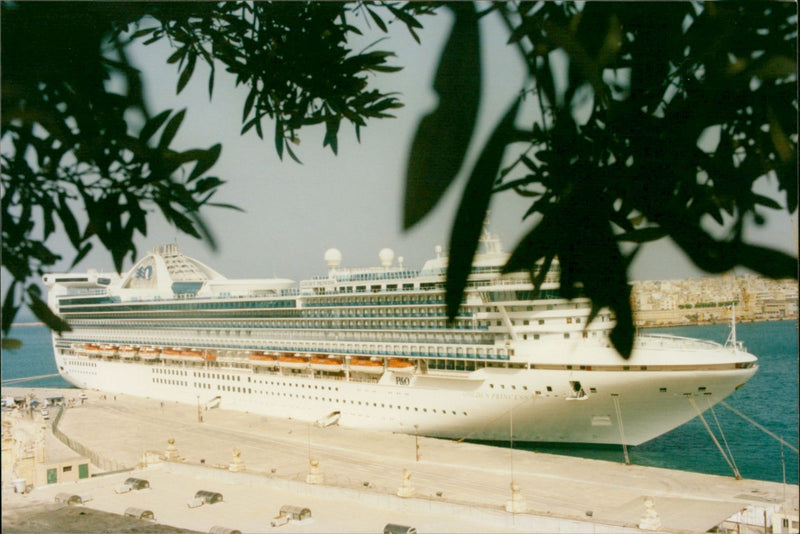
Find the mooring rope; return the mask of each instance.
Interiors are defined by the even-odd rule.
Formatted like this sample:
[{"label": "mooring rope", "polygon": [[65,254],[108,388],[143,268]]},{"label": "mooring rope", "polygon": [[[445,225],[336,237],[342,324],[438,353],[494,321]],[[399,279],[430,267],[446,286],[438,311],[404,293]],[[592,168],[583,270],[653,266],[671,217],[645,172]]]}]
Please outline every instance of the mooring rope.
[{"label": "mooring rope", "polygon": [[727,441],[723,430],[719,421],[717,417],[713,406],[710,401],[709,397],[706,397],[707,402],[710,410],[715,420],[718,429],[722,438],[723,442],[733,464],[734,469],[738,472],[738,468],[736,465],[734,457]]},{"label": "mooring rope", "polygon": [[737,480],[742,478],[736,466],[731,462],[708,424],[702,414],[694,399],[691,395],[686,395],[686,397],[696,412],[714,442],[725,460],[731,468]]},{"label": "mooring rope", "polygon": [[627,448],[623,425],[621,410],[619,402],[619,396],[616,394],[612,394],[612,397],[614,404],[617,417],[621,440],[623,448],[624,456],[626,466],[631,464]]},{"label": "mooring rope", "polygon": [[53,377],[59,376],[59,373],[55,373],[53,374],[48,374],[35,376],[16,378],[2,380],[2,385],[8,385],[17,383],[21,383],[34,380]]},{"label": "mooring rope", "polygon": [[720,403],[747,421],[792,450],[796,453],[798,453],[798,449],[787,442],[755,421],[745,415],[728,404],[724,401],[720,401]]}]

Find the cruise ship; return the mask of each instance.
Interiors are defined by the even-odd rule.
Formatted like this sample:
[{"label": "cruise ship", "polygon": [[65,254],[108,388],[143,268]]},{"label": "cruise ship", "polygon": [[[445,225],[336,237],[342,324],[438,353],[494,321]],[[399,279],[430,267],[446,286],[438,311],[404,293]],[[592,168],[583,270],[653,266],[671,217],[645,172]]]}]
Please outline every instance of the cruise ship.
[{"label": "cruise ship", "polygon": [[71,331],[53,335],[55,361],[62,377],[76,387],[198,405],[198,410],[217,407],[303,421],[455,439],[638,445],[678,427],[730,395],[757,372],[757,359],[735,340],[724,345],[709,341],[662,335],[637,335],[631,357],[624,360],[610,344],[609,333],[616,323],[607,309],[588,322],[592,303],[585,296],[569,300],[558,297],[558,264],[555,260],[537,293],[528,273],[501,273],[508,258],[496,236],[484,230],[457,318],[447,322],[444,299],[447,259],[440,246],[420,270],[407,269],[389,248],[379,251],[380,267],[343,268],[341,252],[331,248],[324,255],[328,273],[299,283],[281,278],[230,279],[180,252],[174,243],[155,248],[123,275],[96,272],[45,275],[49,306],[72,326]]}]

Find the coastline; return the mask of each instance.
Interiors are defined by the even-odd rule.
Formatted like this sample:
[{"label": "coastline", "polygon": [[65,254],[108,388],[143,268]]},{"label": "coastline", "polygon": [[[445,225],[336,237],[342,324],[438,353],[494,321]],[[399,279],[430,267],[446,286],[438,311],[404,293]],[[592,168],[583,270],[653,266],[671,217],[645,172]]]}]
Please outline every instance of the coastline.
[{"label": "coastline", "polygon": [[[730,324],[730,319],[721,318],[714,320],[712,319],[700,321],[674,321],[646,322],[644,323],[634,320],[634,324],[635,328],[652,328],[673,327],[696,326],[706,326],[722,324]],[[798,316],[788,316],[790,317],[768,318],[756,318],[736,319],[736,324],[765,323],[787,321],[798,321]]]}]

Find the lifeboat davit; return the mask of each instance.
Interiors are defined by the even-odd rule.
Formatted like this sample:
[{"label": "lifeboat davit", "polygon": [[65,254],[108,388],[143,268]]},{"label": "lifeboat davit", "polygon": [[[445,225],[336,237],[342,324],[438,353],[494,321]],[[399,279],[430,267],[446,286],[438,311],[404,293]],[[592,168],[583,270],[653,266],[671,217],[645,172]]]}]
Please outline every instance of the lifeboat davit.
[{"label": "lifeboat davit", "polygon": [[278,361],[280,368],[297,369],[307,369],[309,365],[309,361],[307,357],[303,357],[299,354],[295,354],[294,356],[290,355],[283,355],[279,357]]},{"label": "lifeboat davit", "polygon": [[373,374],[382,374],[384,370],[383,364],[381,362],[365,359],[354,358],[350,362],[349,368],[351,372],[359,372]]},{"label": "lifeboat davit", "polygon": [[278,364],[278,357],[273,354],[269,354],[262,352],[252,352],[250,356],[250,360],[251,364],[261,366],[272,367],[276,367]]},{"label": "lifeboat davit", "polygon": [[395,359],[390,359],[388,364],[389,370],[398,373],[412,374],[415,370],[414,364],[410,362],[405,360]]},{"label": "lifeboat davit", "polygon": [[153,347],[141,347],[138,354],[141,359],[148,360],[154,360],[159,358],[160,352],[159,350]]},{"label": "lifeboat davit", "polygon": [[338,372],[342,370],[342,361],[338,359],[334,358],[319,357],[315,357],[311,359],[311,368],[315,370],[331,372]]},{"label": "lifeboat davit", "polygon": [[108,344],[104,344],[99,347],[99,355],[106,357],[111,357],[116,355],[117,347],[113,345]]},{"label": "lifeboat davit", "polygon": [[118,352],[119,356],[126,359],[133,358],[137,355],[137,350],[135,347],[128,345],[124,345],[119,347]]},{"label": "lifeboat davit", "polygon": [[92,344],[86,344],[83,349],[84,352],[89,356],[99,356],[100,354],[100,348],[98,345]]}]

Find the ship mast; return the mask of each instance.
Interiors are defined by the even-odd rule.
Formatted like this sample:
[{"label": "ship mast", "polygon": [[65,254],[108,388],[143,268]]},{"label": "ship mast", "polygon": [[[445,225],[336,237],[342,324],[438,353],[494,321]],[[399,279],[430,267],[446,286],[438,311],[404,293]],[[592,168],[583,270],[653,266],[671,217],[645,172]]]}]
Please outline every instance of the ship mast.
[{"label": "ship mast", "polygon": [[735,352],[737,349],[736,327],[735,316],[735,304],[731,304],[731,329],[725,345],[727,347],[731,347]]}]

